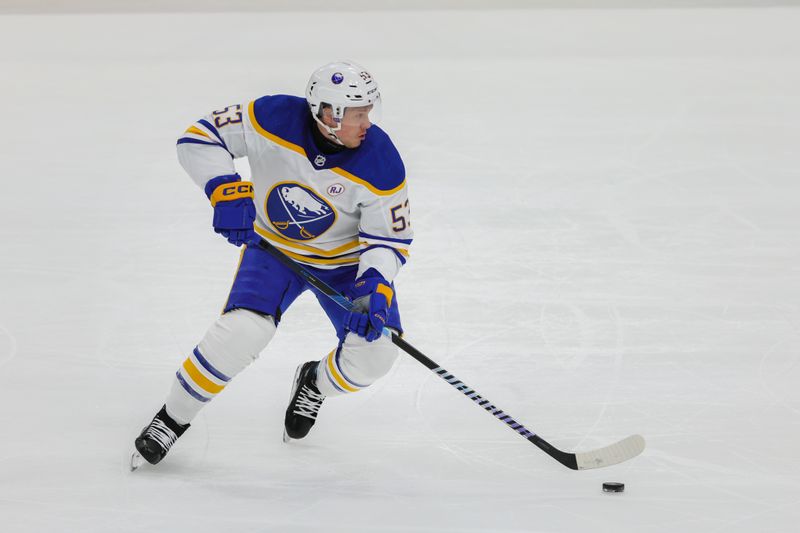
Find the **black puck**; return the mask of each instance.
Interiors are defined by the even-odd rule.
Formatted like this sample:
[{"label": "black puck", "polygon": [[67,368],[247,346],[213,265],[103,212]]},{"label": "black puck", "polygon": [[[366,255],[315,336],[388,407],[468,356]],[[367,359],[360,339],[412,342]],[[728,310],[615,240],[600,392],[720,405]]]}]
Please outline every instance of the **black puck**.
[{"label": "black puck", "polygon": [[618,482],[604,482],[602,486],[604,492],[617,493],[624,492],[625,484]]}]

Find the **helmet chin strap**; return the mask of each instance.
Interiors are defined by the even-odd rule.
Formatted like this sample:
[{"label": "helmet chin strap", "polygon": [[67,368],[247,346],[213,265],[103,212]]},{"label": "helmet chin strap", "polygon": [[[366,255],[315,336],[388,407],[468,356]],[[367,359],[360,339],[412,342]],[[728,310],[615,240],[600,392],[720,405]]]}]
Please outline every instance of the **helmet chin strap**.
[{"label": "helmet chin strap", "polygon": [[344,146],[344,144],[333,131],[328,127],[326,127],[328,131],[329,137],[331,140],[338,144],[342,146]]},{"label": "helmet chin strap", "polygon": [[315,121],[323,128],[325,133],[327,133],[327,137],[332,141],[344,147],[344,144],[335,133],[341,129],[341,124],[335,130],[326,124],[318,117],[314,116]]}]

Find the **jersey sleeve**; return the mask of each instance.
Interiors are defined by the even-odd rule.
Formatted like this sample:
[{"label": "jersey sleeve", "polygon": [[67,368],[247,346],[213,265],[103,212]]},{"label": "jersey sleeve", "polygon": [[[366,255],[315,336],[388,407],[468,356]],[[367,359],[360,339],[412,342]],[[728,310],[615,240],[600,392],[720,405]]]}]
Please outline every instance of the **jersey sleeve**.
[{"label": "jersey sleeve", "polygon": [[220,176],[233,175],[236,171],[233,160],[246,155],[245,128],[243,113],[245,106],[237,104],[215,111],[193,123],[179,138],[177,142],[178,160],[192,179],[203,189],[210,180]]},{"label": "jersey sleeve", "polygon": [[379,271],[387,281],[392,281],[409,256],[409,249],[413,239],[413,231],[411,227],[410,212],[407,187],[404,181],[400,187],[388,194],[375,194],[361,206],[361,218],[359,226],[360,256],[357,276],[361,276],[367,269],[373,268]]}]

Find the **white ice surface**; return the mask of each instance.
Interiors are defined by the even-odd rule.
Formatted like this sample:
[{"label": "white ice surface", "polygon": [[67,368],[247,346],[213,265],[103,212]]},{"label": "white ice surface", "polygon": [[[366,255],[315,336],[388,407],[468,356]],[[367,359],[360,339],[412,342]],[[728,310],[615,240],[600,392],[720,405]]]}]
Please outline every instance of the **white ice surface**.
[{"label": "white ice surface", "polygon": [[[789,532],[800,522],[800,183],[800,11],[795,9],[313,13],[0,16],[0,170],[0,529],[4,532],[444,532]],[[605,470],[570,472],[493,419],[407,356],[371,390],[327,402],[309,439],[288,446],[281,442],[282,417],[295,365],[330,351],[335,336],[312,297],[303,297],[286,316],[271,347],[205,410],[160,466],[130,474],[123,467],[132,439],[163,402],[172,376],[224,303],[239,252],[210,231],[210,207],[176,162],[173,142],[189,123],[211,109],[270,93],[300,93],[312,68],[340,56],[368,64],[383,88],[385,124],[407,162],[416,237],[411,260],[397,281],[408,340],[534,431],[563,449],[586,450],[641,432],[649,442],[641,458]],[[605,480],[626,482],[624,495],[602,494]]]}]

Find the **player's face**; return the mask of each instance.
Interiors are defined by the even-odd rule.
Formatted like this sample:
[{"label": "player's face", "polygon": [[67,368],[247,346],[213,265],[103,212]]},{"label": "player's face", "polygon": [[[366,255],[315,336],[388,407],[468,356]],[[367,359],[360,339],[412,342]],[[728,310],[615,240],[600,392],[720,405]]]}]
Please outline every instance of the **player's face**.
[{"label": "player's face", "polygon": [[[371,105],[367,106],[346,108],[341,123],[341,128],[335,133],[340,141],[348,148],[356,148],[361,144],[366,136],[368,130],[372,125],[369,114],[374,106]],[[331,119],[330,123],[326,120],[329,125],[335,124]],[[330,117],[326,112],[326,118]]]}]

